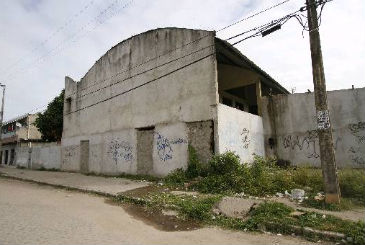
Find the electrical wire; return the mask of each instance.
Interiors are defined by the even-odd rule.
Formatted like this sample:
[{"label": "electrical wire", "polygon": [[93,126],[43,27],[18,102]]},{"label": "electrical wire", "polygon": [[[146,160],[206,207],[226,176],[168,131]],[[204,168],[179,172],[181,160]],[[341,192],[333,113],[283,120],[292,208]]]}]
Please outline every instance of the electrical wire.
[{"label": "electrical wire", "polygon": [[144,86],[160,79],[168,76],[176,72],[186,68],[203,60],[215,54],[215,52],[212,53],[187,64],[165,74],[153,79],[136,86],[132,88],[122,92],[114,95],[110,97],[92,104],[85,106],[79,109],[77,109],[65,114],[67,115],[81,111],[96,105],[110,100],[117,97],[128,93],[136,89]]},{"label": "electrical wire", "polygon": [[[309,31],[310,31],[308,25],[308,21],[304,22],[302,18],[303,15],[297,13],[301,12],[306,11],[308,7],[312,6],[308,4],[309,5],[307,5],[292,13],[288,14],[281,18],[272,21],[263,25],[258,26],[235,35],[225,40],[231,40],[243,35],[247,34],[251,32],[256,31],[256,32],[235,42],[230,45],[236,45],[248,39],[258,36],[264,32],[272,28],[277,25],[283,26],[281,25],[283,25],[288,21],[294,17],[303,28],[302,35],[304,30]],[[327,2],[334,1],[332,0],[319,0],[314,3],[315,7],[321,6],[321,8],[319,16],[317,17],[319,22],[318,27],[320,26],[322,13],[324,6]]]},{"label": "electrical wire", "polygon": [[[129,68],[125,69],[99,81],[92,83],[89,85],[83,88],[78,91],[79,92],[83,91],[99,84],[112,79],[117,76],[127,72],[129,72],[133,70],[143,66],[151,62],[159,59],[171,53],[181,49],[185,47],[193,44],[197,42],[206,38],[211,37],[210,33],[192,41],[186,43],[176,48],[169,50],[166,52],[156,56]],[[76,92],[72,93],[70,95],[76,94]]]},{"label": "electrical wire", "polygon": [[[234,43],[231,45],[235,45],[243,41],[256,36],[259,36],[263,30],[267,30],[280,20],[284,23],[295,16],[296,19],[300,19],[299,15],[289,15],[288,15],[275,21],[253,28],[249,30],[236,35],[226,40],[230,40],[253,31],[260,30]],[[128,69],[115,74],[110,77],[94,83],[81,90],[82,91],[96,85],[113,78],[120,74],[131,70],[146,64],[165,55],[166,55],[185,46],[200,40],[210,35],[208,35],[200,38],[198,40],[194,40],[175,49],[169,51],[163,54],[157,56]],[[286,0],[256,13],[222,28],[215,32],[219,32],[231,27],[244,21],[252,18],[267,11],[277,7],[290,1],[291,0]],[[115,4],[113,3],[102,11],[96,18],[103,14],[110,8]],[[90,92],[87,94],[82,95],[82,97],[86,96],[86,95],[94,93],[101,90],[99,88],[98,90]],[[155,68],[149,69],[143,72],[137,74],[135,75],[139,75],[149,71],[157,68],[156,66]],[[133,0],[126,5],[127,6],[133,2]],[[321,15],[323,8],[323,4],[320,13]],[[112,86],[117,83],[112,84],[107,86]],[[326,3],[333,0],[327,0]],[[166,65],[165,63],[160,66]],[[303,9],[299,10],[303,12]],[[164,75],[168,75],[172,73],[170,73]],[[101,103],[100,101],[96,103]],[[174,62],[172,61],[167,63]],[[116,0],[116,2],[120,0]],[[297,11],[293,13],[297,13]],[[112,98],[106,99],[108,100]],[[117,82],[118,83],[121,81]]]},{"label": "electrical wire", "polygon": [[38,50],[43,47],[59,33],[64,30],[74,21],[86,11],[94,2],[94,0],[91,0],[80,10],[70,18],[62,25],[57,28],[54,32],[45,39],[38,45],[31,50],[24,58],[24,56],[18,59],[10,65],[3,69],[1,72],[2,73],[5,71],[9,71],[6,73],[9,73],[12,69],[14,67],[25,60],[26,58],[30,56]]},{"label": "electrical wire", "polygon": [[[260,11],[255,13],[256,14],[251,15],[222,28],[216,31],[217,32],[219,32],[237,24],[254,17],[267,11],[273,9],[290,1],[291,0],[286,0],[284,1],[279,3]],[[167,52],[167,53],[160,55],[157,56],[138,65],[134,67],[133,68],[141,67],[140,66],[145,64],[151,61],[159,58],[162,56],[166,55],[187,45],[189,45],[204,38],[209,36],[209,34],[198,39],[183,45],[182,46]],[[132,69],[127,69],[111,76],[108,78],[92,84],[81,90],[83,90],[87,89],[98,84],[110,79],[111,79],[116,76],[127,71],[129,71]],[[231,38],[227,40],[229,40],[233,38],[235,37],[233,37]]]},{"label": "electrical wire", "polygon": [[216,31],[217,32],[219,32],[231,27],[242,22],[254,17],[267,11],[273,9],[286,3],[290,1],[291,0],[286,0],[277,4],[267,8],[263,10],[251,15],[240,20],[226,26]]},{"label": "electrical wire", "polygon": [[[12,73],[5,78],[6,80],[10,80],[14,78],[17,74],[21,74],[31,68],[35,70],[36,66],[42,63],[48,58],[52,57],[62,51],[66,48],[66,44],[68,44],[72,42],[75,42],[80,39],[80,34],[81,34],[94,23],[97,23],[89,32],[95,29],[101,24],[105,22],[106,20],[110,18],[110,15],[108,18],[104,18],[104,21],[100,21],[101,17],[106,14],[107,14],[109,10],[110,10],[121,0],[115,0],[104,9],[100,11],[98,15],[92,19],[86,24],[81,27],[75,32],[67,37],[56,46],[45,54],[32,61],[28,64],[21,70],[17,70],[13,73]],[[133,0],[126,2],[128,3],[124,5],[119,9],[123,9],[126,8],[132,4],[134,0]],[[8,77],[13,74],[14,74],[13,77]],[[113,17],[116,14],[114,13]]]},{"label": "electrical wire", "polygon": [[103,89],[105,89],[109,87],[115,86],[115,85],[131,79],[146,73],[162,67],[192,55],[200,52],[207,49],[214,47],[214,45],[210,45],[208,46],[192,52],[183,56],[177,58],[164,63],[154,67],[141,72],[130,76],[128,77],[113,83],[107,85],[96,90],[86,93],[82,95],[78,96],[78,101],[81,101],[81,98],[91,94],[93,94]]}]

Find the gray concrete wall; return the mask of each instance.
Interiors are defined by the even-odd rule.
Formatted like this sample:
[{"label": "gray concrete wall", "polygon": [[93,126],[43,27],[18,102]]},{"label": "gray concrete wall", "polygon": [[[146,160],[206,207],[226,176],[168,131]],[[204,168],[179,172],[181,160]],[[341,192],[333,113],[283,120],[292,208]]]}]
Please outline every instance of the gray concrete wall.
[{"label": "gray concrete wall", "polygon": [[[64,127],[62,142],[62,170],[80,171],[80,140],[89,140],[90,144],[89,153],[89,171],[103,174],[137,173],[137,129],[154,126],[153,171],[154,175],[163,175],[176,168],[187,166],[187,131],[185,123],[212,120],[216,112],[214,108],[218,100],[217,90],[216,61],[214,53],[214,32],[173,28],[166,28],[151,31],[135,36],[120,43],[111,49],[95,63],[83,78],[78,83],[66,76],[65,87]],[[173,153],[171,157],[169,146],[164,151],[158,150],[158,134],[170,140],[184,139],[185,144],[173,144],[171,148]]]},{"label": "gray concrete wall", "polygon": [[[43,168],[48,169],[60,169],[61,165],[61,145],[54,143],[39,143],[29,148],[27,145],[16,147],[17,154],[16,165],[28,168],[37,169]],[[30,158],[30,163],[28,162]]]},{"label": "gray concrete wall", "polygon": [[218,122],[217,126],[218,136],[218,152],[223,153],[227,151],[233,151],[240,156],[241,162],[251,162],[253,159],[253,154],[261,156],[265,156],[263,126],[262,117],[255,115],[221,104],[218,105]]},{"label": "gray concrete wall", "polygon": [[188,133],[188,140],[189,144],[193,147],[198,154],[198,158],[200,162],[204,163],[208,163],[213,155],[215,150],[214,139],[214,123],[212,119],[208,121],[204,121],[187,123]]},{"label": "gray concrete wall", "polygon": [[[272,155],[276,154],[279,158],[291,161],[294,165],[305,164],[310,164],[314,166],[320,166],[320,156],[318,138],[316,131],[316,117],[313,93],[306,93],[302,94],[282,95],[272,96],[272,103],[269,97],[263,97],[263,115],[265,135],[265,147],[268,155]],[[365,167],[365,87],[360,89],[331,91],[328,92],[328,101],[332,127],[333,129],[333,137],[336,155],[337,166],[342,167],[348,166],[357,167]],[[276,142],[275,147],[271,149],[268,138],[276,138]]]}]

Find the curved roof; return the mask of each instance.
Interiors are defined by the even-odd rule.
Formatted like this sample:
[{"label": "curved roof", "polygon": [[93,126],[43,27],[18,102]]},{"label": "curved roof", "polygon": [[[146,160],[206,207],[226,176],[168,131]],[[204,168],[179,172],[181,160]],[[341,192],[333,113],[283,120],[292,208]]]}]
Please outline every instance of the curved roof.
[{"label": "curved roof", "polygon": [[[245,66],[257,72],[263,79],[263,83],[274,87],[283,93],[288,94],[289,92],[274,79],[267,73],[258,66],[244,55],[240,51],[234,47],[229,43],[216,37],[215,40],[217,52],[218,51],[226,50],[223,52],[228,52],[235,55],[234,61],[237,65],[241,66]],[[132,36],[120,42],[112,47],[97,60],[91,67],[88,71],[80,80],[81,82],[99,62],[101,64],[102,59],[107,56],[120,46],[134,39],[140,38],[154,33],[158,33],[160,31],[179,31],[189,33],[196,33],[201,35],[203,33],[213,33],[214,37],[216,32],[210,31],[197,29],[193,29],[170,27],[164,28],[158,28],[146,31]]]},{"label": "curved roof", "polygon": [[80,81],[83,80],[96,64],[98,63],[106,56],[111,52],[113,52],[113,50],[127,42],[131,41],[133,39],[140,37],[156,32],[163,30],[176,30],[180,31],[201,33],[202,32],[212,33],[214,31],[210,31],[198,29],[181,28],[175,27],[166,27],[162,28],[159,28],[148,30],[144,32],[134,35],[126,39],[121,41],[115,45],[113,46],[100,57],[90,68],[80,80]]}]

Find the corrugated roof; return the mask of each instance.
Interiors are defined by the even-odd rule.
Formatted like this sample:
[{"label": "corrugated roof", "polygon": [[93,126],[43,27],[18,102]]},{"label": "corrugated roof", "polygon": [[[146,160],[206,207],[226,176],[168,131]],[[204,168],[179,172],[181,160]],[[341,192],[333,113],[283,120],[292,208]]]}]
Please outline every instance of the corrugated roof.
[{"label": "corrugated roof", "polygon": [[3,122],[3,126],[9,124],[23,119],[29,117],[27,116],[32,115],[28,113],[23,115],[22,115],[14,118],[7,121]]}]

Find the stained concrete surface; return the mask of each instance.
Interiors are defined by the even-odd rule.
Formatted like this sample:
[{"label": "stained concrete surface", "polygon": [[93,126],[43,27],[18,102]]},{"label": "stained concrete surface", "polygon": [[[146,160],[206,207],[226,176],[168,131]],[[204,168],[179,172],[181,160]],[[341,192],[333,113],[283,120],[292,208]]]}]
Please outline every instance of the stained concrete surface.
[{"label": "stained concrete surface", "polygon": [[135,219],[121,207],[108,204],[103,198],[87,194],[74,192],[7,179],[0,179],[0,244],[131,244],[316,244],[294,237],[231,231],[214,228],[205,228],[192,231],[168,232],[160,231],[140,220]]}]

